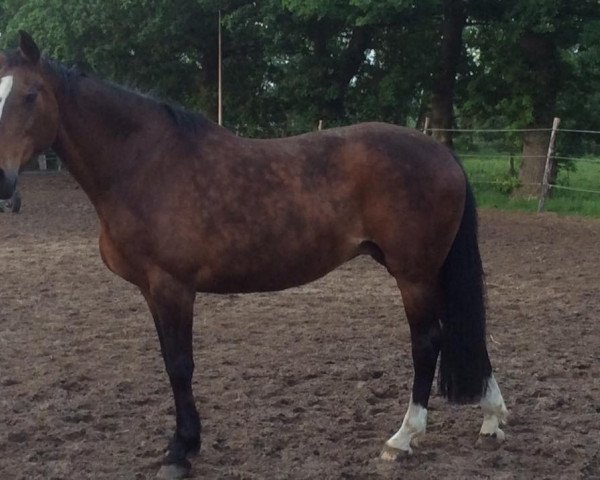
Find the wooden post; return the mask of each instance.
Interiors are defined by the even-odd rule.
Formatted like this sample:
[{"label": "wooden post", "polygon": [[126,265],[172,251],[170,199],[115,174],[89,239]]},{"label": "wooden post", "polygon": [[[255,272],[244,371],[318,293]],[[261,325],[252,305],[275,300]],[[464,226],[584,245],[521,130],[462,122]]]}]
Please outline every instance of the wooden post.
[{"label": "wooden post", "polygon": [[319,131],[323,129],[323,120],[319,120],[318,125],[318,129]]},{"label": "wooden post", "polygon": [[38,166],[40,171],[46,171],[47,169],[47,162],[46,155],[43,153],[37,157]]},{"label": "wooden post", "polygon": [[538,207],[538,212],[543,212],[545,207],[545,202],[550,189],[550,175],[553,168],[555,145],[557,132],[560,122],[560,118],[555,117],[553,121],[552,129],[546,158],[546,162]]},{"label": "wooden post", "polygon": [[221,19],[221,10],[219,10],[218,15],[218,124],[222,125],[223,118],[222,97],[222,42]]},{"label": "wooden post", "polygon": [[430,117],[426,116],[425,118],[423,132],[426,136],[428,133],[428,131],[430,123]]}]

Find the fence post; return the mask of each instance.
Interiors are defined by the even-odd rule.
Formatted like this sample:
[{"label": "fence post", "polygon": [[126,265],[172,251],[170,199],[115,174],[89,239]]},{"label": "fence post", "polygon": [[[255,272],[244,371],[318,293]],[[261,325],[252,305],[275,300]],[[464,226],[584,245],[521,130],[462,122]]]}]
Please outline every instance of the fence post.
[{"label": "fence post", "polygon": [[426,136],[428,134],[427,132],[429,128],[430,123],[430,119],[427,115],[425,118],[423,130],[423,132]]},{"label": "fence post", "polygon": [[560,123],[560,118],[554,117],[552,128],[546,159],[546,161],[538,207],[538,212],[543,212],[545,207],[545,202],[550,189],[549,179],[550,181],[550,174],[553,168],[553,161],[557,131]]},{"label": "fence post", "polygon": [[222,26],[221,11],[219,8],[218,15],[218,125],[222,125],[223,121],[223,113],[222,90],[223,79],[222,76]]},{"label": "fence post", "polygon": [[45,154],[43,153],[37,157],[38,166],[40,171],[44,171],[47,170],[47,159]]},{"label": "fence post", "polygon": [[321,120],[323,119],[319,120],[318,125],[318,129],[319,131],[323,129],[323,120]]}]

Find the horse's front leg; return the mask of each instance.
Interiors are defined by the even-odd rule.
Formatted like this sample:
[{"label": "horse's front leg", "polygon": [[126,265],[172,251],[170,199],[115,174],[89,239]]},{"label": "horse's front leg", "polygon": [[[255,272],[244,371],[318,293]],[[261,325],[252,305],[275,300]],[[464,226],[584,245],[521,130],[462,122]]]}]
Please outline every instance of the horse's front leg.
[{"label": "horse's front leg", "polygon": [[200,432],[201,428],[199,416],[194,401],[191,384],[194,367],[192,339],[193,307],[195,292],[166,274],[157,276],[151,282],[148,290],[143,292],[154,318],[163,357],[173,392],[176,412],[176,431],[170,442],[158,478],[176,479],[185,477],[192,468],[187,456],[199,450],[201,442]]}]

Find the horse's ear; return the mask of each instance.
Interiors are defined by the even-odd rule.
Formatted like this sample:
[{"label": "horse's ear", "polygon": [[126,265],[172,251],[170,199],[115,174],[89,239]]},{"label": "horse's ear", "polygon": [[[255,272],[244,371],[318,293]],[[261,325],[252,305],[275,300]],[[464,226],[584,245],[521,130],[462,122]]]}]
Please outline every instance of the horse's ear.
[{"label": "horse's ear", "polygon": [[26,32],[20,29],[19,34],[19,50],[22,56],[31,63],[35,65],[39,62],[40,58],[40,51],[33,38]]}]

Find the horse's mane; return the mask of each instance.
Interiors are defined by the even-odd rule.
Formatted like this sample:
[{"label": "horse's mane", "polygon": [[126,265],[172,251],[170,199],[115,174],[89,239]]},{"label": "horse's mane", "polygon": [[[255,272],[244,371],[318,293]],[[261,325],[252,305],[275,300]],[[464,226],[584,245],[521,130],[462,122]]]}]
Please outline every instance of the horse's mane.
[{"label": "horse's mane", "polygon": [[[44,58],[44,64],[59,81],[63,88],[63,92],[75,99],[79,92],[79,86],[83,78],[92,80],[108,88],[117,100],[138,102],[155,109],[163,114],[173,126],[177,128],[183,133],[189,135],[197,135],[214,123],[202,114],[188,111],[178,105],[158,99],[152,95],[141,92],[135,89],[119,85],[109,81],[103,80],[94,75],[88,74],[76,66],[67,66],[53,59]],[[11,56],[16,65],[25,63],[19,54],[16,59]]]},{"label": "horse's mane", "polygon": [[7,50],[2,52],[5,57],[5,62],[6,66],[11,67],[15,67],[25,65],[27,62],[19,53],[15,48],[11,50]]}]

